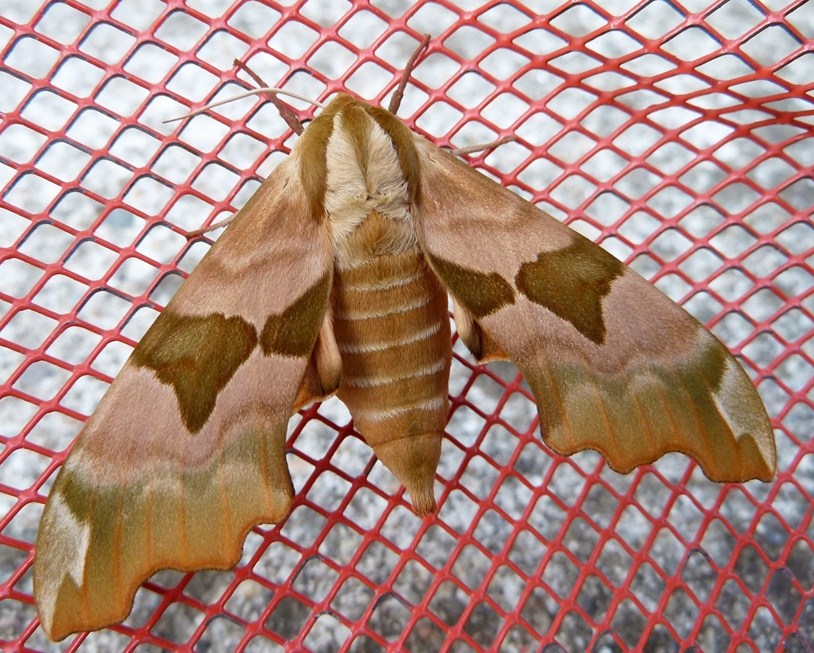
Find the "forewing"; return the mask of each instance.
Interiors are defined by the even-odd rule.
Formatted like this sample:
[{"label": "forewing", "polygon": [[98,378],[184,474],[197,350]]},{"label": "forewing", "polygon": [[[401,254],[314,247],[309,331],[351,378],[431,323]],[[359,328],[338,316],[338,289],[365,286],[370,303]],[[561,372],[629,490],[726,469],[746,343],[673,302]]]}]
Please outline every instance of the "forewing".
[{"label": "forewing", "polygon": [[75,631],[98,629],[126,618],[138,585],[158,569],[229,568],[238,562],[246,532],[256,523],[281,521],[290,509],[293,491],[285,460],[286,426],[322,321],[332,278],[332,258],[328,233],[312,216],[298,185],[296,164],[288,158],[260,188],[211,249],[145,335],[84,428],[56,480],[40,526],[34,572],[35,595],[43,627],[55,641]]},{"label": "forewing", "polygon": [[417,228],[428,261],[453,296],[460,335],[480,359],[510,357],[523,373],[537,400],[543,437],[552,448],[565,455],[589,448],[601,452],[614,470],[625,472],[675,450],[696,458],[707,476],[715,481],[771,480],[775,467],[775,443],[766,411],[746,373],[717,339],[685,311],[611,255],[540,210],[423,139],[416,137],[422,164],[422,197]]}]

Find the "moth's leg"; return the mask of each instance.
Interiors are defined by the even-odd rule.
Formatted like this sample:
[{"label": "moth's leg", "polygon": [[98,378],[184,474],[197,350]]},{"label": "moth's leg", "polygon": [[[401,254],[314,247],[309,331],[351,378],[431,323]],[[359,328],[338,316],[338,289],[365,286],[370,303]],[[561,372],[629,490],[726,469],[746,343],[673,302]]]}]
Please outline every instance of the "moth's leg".
[{"label": "moth's leg", "polygon": [[[304,129],[302,124],[288,105],[284,102],[274,93],[267,93],[270,100],[278,110],[281,116],[288,125],[296,134],[300,135]],[[269,88],[269,85],[264,82],[261,77],[245,64],[236,59],[232,62],[234,66],[248,74],[257,85],[261,88]]]},{"label": "moth's leg", "polygon": [[326,396],[335,392],[339,387],[342,375],[342,360],[335,337],[332,324],[332,317],[329,311],[324,317],[313,353],[316,368],[321,386]]},{"label": "moth's leg", "polygon": [[477,360],[481,359],[483,351],[482,344],[482,331],[475,321],[471,314],[462,307],[458,302],[453,300],[453,314],[457,332],[459,336],[464,343]]},{"label": "moth's leg", "polygon": [[503,144],[517,140],[515,136],[507,136],[487,143],[474,145],[450,150],[453,155],[460,156],[483,151],[495,148]]},{"label": "moth's leg", "polygon": [[295,411],[316,401],[322,401],[335,393],[341,383],[342,369],[342,363],[340,354],[333,331],[332,318],[329,311],[325,316],[307,366],[293,407]]},{"label": "moth's leg", "polygon": [[237,215],[236,211],[234,214],[229,217],[201,228],[184,232],[184,236],[188,239],[194,238],[205,234],[220,228],[228,226],[234,219]]},{"label": "moth's leg", "polygon": [[426,34],[419,45],[406,64],[403,72],[402,77],[396,90],[391,98],[388,109],[391,113],[396,114],[399,108],[407,84],[416,62],[421,53],[427,48],[430,40],[430,35]]},{"label": "moth's leg", "polygon": [[492,360],[508,360],[509,358],[505,351],[484,332],[471,313],[453,299],[453,315],[458,335],[479,363],[483,363]]}]

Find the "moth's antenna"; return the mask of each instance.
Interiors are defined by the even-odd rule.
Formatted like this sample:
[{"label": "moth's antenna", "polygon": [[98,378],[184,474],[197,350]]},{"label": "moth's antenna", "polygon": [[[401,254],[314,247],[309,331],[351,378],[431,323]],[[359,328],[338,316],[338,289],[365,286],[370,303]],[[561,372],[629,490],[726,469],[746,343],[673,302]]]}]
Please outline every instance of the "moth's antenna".
[{"label": "moth's antenna", "polygon": [[419,56],[428,46],[431,36],[427,33],[406,64],[403,72],[402,77],[396,90],[391,98],[388,109],[391,113],[396,114],[401,103],[406,86],[409,81],[412,71]]},{"label": "moth's antenna", "polygon": [[320,108],[324,108],[324,105],[318,101],[306,97],[286,90],[274,87],[261,87],[263,88],[254,89],[223,100],[206,105],[185,115],[163,121],[165,123],[169,123],[187,119],[198,115],[216,107],[251,96],[265,93],[282,95],[294,98],[314,105]]},{"label": "moth's antenna", "polygon": [[[276,93],[268,93],[269,99],[279,112],[282,118],[287,124],[296,134],[300,135],[304,130],[303,125],[288,105],[281,100]],[[245,64],[236,59],[232,62],[234,66],[248,74],[257,85],[262,88],[268,88],[269,86],[261,77]]]}]

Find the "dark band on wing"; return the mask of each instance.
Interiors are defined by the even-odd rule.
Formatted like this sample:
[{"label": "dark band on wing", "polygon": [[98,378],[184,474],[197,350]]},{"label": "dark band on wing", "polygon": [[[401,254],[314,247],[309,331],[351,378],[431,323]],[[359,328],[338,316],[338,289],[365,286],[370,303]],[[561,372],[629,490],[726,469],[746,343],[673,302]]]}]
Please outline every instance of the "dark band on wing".
[{"label": "dark band on wing", "polygon": [[624,265],[609,254],[581,236],[575,236],[574,242],[566,248],[539,254],[536,261],[522,264],[515,280],[518,289],[532,301],[546,308],[570,323],[586,338],[599,345],[604,343],[606,331],[602,310],[602,301],[610,291],[613,281],[624,273]]},{"label": "dark band on wing", "polygon": [[477,318],[482,318],[496,312],[505,306],[514,303],[514,292],[510,284],[496,272],[486,273],[463,267],[428,253],[427,256],[432,266],[445,285],[459,302],[473,315]]},{"label": "dark band on wing", "polygon": [[268,317],[260,336],[260,345],[265,356],[274,354],[290,357],[299,357],[308,356],[312,350],[320,329],[331,284],[331,274],[327,273],[280,314],[273,314]]},{"label": "dark band on wing", "polygon": [[349,96],[341,95],[316,117],[304,132],[297,143],[302,161],[299,169],[302,186],[308,201],[310,212],[313,219],[320,221],[324,217],[325,211],[324,203],[327,186],[327,164],[326,155],[328,142],[333,131],[335,115],[345,105],[354,101]]},{"label": "dark band on wing", "polygon": [[363,105],[367,112],[390,138],[397,155],[402,173],[407,183],[408,201],[414,205],[420,201],[421,164],[415,147],[412,133],[399,118],[383,108],[367,105]]},{"label": "dark band on wing", "polygon": [[218,395],[259,343],[265,356],[303,357],[310,355],[317,337],[324,312],[331,281],[331,274],[326,274],[280,314],[273,314],[268,317],[259,337],[254,326],[239,316],[226,317],[220,313],[203,316],[181,315],[169,310],[163,311],[133,353],[132,360],[135,365],[152,369],[159,381],[172,387],[177,399],[182,420],[190,433],[197,433],[203,428],[214,408]]},{"label": "dark band on wing", "polygon": [[133,352],[132,360],[136,366],[151,368],[161,382],[172,387],[177,397],[182,420],[191,433],[197,433],[203,427],[214,408],[217,396],[240,366],[246,361],[258,343],[255,327],[239,316],[227,317],[221,314],[198,316],[181,315],[165,309]]}]

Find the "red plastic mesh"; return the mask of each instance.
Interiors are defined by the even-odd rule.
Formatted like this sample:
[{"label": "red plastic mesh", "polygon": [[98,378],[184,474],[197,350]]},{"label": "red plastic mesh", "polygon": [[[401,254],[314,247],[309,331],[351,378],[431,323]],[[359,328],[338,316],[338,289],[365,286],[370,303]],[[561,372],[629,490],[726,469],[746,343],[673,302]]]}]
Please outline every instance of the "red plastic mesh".
[{"label": "red plastic mesh", "polygon": [[[0,5],[0,246],[0,426],[0,638],[7,650],[450,650],[672,650],[809,651],[814,644],[814,532],[812,528],[814,397],[812,162],[814,4],[802,0],[513,2],[262,0],[67,0],[59,2],[4,0]],[[298,494],[292,515],[280,526],[253,529],[242,560],[233,572],[159,573],[140,588],[133,613],[123,625],[54,646],[39,629],[31,594],[32,545],[45,497],[76,433],[139,338],[211,241],[187,241],[181,233],[234,212],[289,149],[294,137],[269,103],[257,98],[212,110],[181,127],[160,121],[250,86],[232,67],[233,57],[248,63],[267,81],[321,100],[344,87],[377,103],[392,92],[402,66],[424,32],[433,34],[430,50],[416,70],[401,112],[407,123],[442,145],[462,146],[512,134],[518,139],[471,162],[608,248],[701,319],[739,356],[763,396],[778,436],[779,468],[775,483],[712,484],[689,459],[675,453],[627,476],[615,475],[594,452],[561,459],[541,443],[531,396],[514,367],[505,363],[482,368],[456,342],[450,419],[436,485],[440,514],[423,520],[411,514],[403,491],[354,433],[347,414],[335,400],[293,417],[288,456]]]}]

